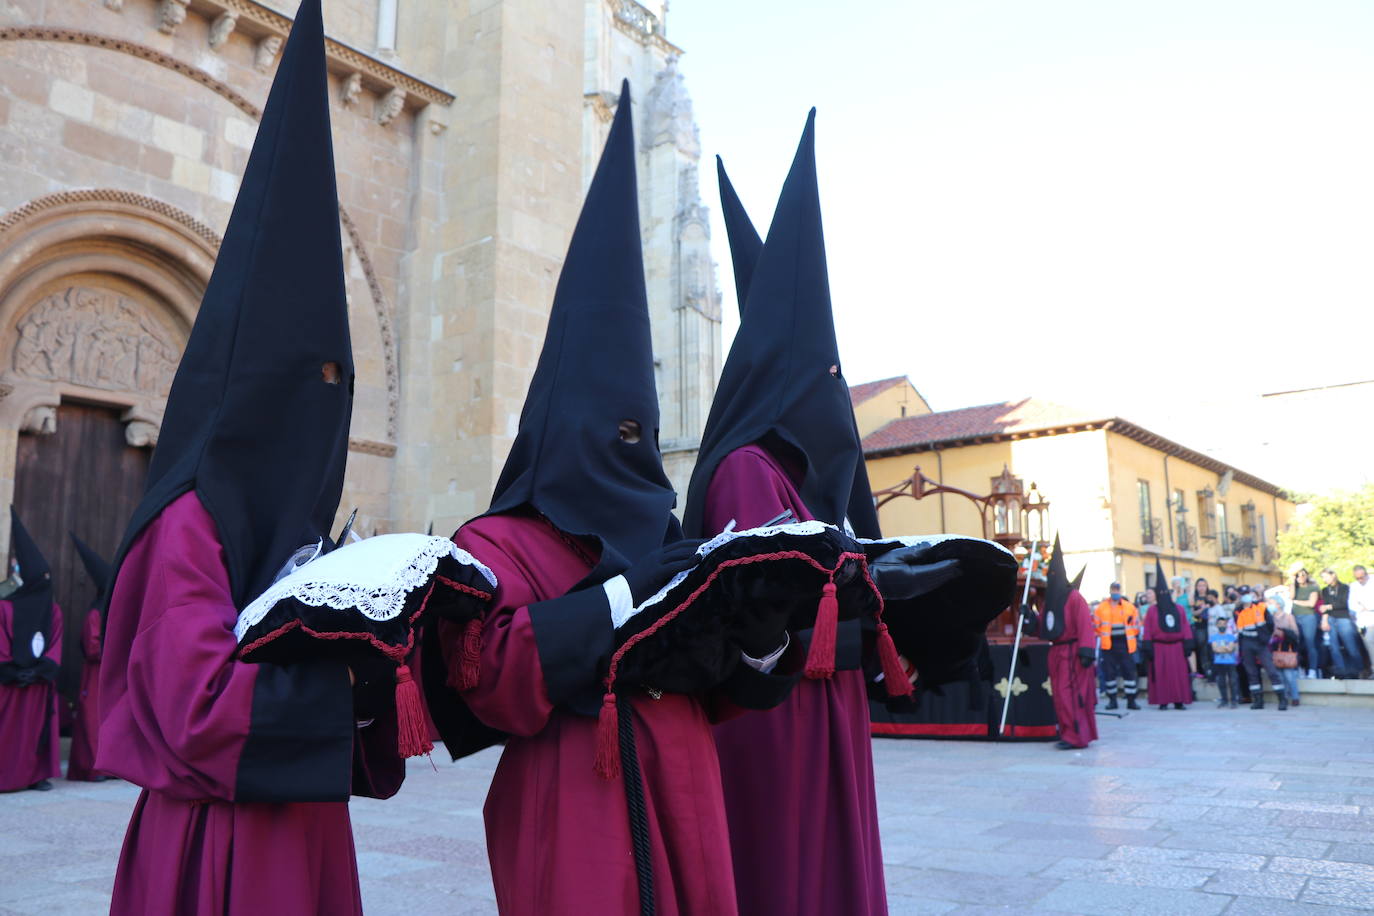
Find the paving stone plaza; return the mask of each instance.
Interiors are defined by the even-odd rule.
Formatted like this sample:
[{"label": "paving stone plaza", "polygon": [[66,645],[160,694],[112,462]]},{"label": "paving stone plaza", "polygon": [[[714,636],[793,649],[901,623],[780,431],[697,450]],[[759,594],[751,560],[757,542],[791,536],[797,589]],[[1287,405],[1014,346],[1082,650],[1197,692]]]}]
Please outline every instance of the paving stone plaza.
[{"label": "paving stone plaza", "polygon": [[[1062,752],[1049,745],[877,740],[875,750],[891,911],[896,914],[1060,913],[1113,914],[1257,914],[1326,916],[1374,910],[1374,716],[1369,708],[1307,706],[1289,711],[1215,710],[1205,701],[1184,712],[1145,709],[1124,719],[1099,718],[1102,740],[1085,752]],[[404,790],[390,802],[354,801],[352,808],[366,911],[374,916],[495,913],[481,827],[481,805],[498,751],[492,750],[457,763],[414,761]],[[57,783],[54,792],[0,795],[0,914],[91,914],[106,907],[123,830],[137,791],[126,784]]]}]

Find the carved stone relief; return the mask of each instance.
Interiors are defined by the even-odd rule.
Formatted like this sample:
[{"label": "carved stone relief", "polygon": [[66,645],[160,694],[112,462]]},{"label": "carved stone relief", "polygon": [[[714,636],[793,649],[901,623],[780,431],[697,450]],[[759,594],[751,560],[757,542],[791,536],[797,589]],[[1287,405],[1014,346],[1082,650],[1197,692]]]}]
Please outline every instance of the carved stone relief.
[{"label": "carved stone relief", "polygon": [[237,17],[234,13],[226,11],[214,20],[210,27],[208,38],[209,47],[214,50],[219,50],[227,41],[237,25]]},{"label": "carved stone relief", "polygon": [[654,84],[647,96],[648,124],[643,143],[647,150],[666,142],[672,143],[678,150],[695,159],[700,155],[699,131],[694,118],[692,103],[686,87],[683,75],[677,68],[677,55],[671,54],[665,59],[665,68],[656,74]]},{"label": "carved stone relief", "polygon": [[260,73],[270,72],[284,41],[280,36],[272,35],[262,39],[256,44],[254,66]]},{"label": "carved stone relief", "polygon": [[161,0],[158,9],[158,30],[165,34],[173,34],[186,18],[189,0]]},{"label": "carved stone relief", "polygon": [[40,405],[31,408],[27,411],[21,421],[20,432],[38,435],[53,435],[56,431],[56,406]]},{"label": "carved stone relief", "polygon": [[357,103],[362,89],[360,72],[354,72],[344,79],[341,84],[340,95],[341,104],[346,107],[350,107]]},{"label": "carved stone relief", "polygon": [[41,299],[20,319],[10,368],[14,377],[46,381],[62,381],[104,390],[134,392],[161,398],[167,396],[181,352],[173,334],[137,302],[110,290],[74,286]]},{"label": "carved stone relief", "polygon": [[405,99],[404,93],[398,88],[394,88],[381,97],[378,103],[376,111],[376,119],[380,125],[385,126],[391,123],[403,111]]}]

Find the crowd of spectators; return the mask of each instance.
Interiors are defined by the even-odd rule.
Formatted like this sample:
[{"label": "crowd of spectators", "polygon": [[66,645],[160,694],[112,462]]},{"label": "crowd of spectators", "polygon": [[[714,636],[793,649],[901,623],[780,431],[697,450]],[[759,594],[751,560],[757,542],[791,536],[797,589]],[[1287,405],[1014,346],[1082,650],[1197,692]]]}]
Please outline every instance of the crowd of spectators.
[{"label": "crowd of spectators", "polygon": [[1172,583],[1175,600],[1192,608],[1194,675],[1217,684],[1222,696],[1221,705],[1236,705],[1236,701],[1249,702],[1251,688],[1258,677],[1237,677],[1238,657],[1228,650],[1235,644],[1237,616],[1256,605],[1263,605],[1268,638],[1267,657],[1258,660],[1267,673],[1279,675],[1275,686],[1282,686],[1290,702],[1300,703],[1300,680],[1326,678],[1371,678],[1371,658],[1374,654],[1374,580],[1362,564],[1353,567],[1353,582],[1342,582],[1334,568],[1322,569],[1319,585],[1305,567],[1294,568],[1288,581],[1276,586],[1239,585],[1227,587],[1224,594],[1210,587],[1206,579],[1198,579],[1190,595],[1183,594],[1182,579]]}]

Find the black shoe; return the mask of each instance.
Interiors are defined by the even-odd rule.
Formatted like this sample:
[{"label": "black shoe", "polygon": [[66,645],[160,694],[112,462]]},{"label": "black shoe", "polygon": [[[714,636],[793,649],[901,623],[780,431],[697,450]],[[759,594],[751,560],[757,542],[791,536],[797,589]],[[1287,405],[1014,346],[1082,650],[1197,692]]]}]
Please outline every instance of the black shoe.
[{"label": "black shoe", "polygon": [[1141,707],[1137,704],[1135,697],[1127,697],[1127,704],[1126,708],[1129,710],[1140,710]]},{"label": "black shoe", "polygon": [[1116,710],[1118,707],[1118,699],[1114,696],[1109,696],[1107,701],[1106,710]]},{"label": "black shoe", "polygon": [[1056,742],[1055,747],[1061,750],[1066,750],[1079,749],[1072,745],[1062,739]]},{"label": "black shoe", "polygon": [[1296,698],[1291,701],[1291,706],[1296,707],[1300,706],[1300,699]]},{"label": "black shoe", "polygon": [[1251,709],[1260,710],[1264,708],[1264,704],[1262,698],[1255,698],[1251,704]]},{"label": "black shoe", "polygon": [[1285,693],[1277,693],[1277,707],[1279,711],[1286,711],[1289,705]]},{"label": "black shoe", "polygon": [[53,788],[51,781],[47,779],[43,779],[29,786],[29,789],[42,792],[49,791]]},{"label": "black shoe", "polygon": [[1219,698],[1216,702],[1217,708],[1224,708],[1228,705],[1228,701],[1223,698]]},{"label": "black shoe", "polygon": [[1160,704],[1159,707],[1158,707],[1160,711],[1166,711],[1168,708],[1168,704]]},{"label": "black shoe", "polygon": [[1185,710],[1187,706],[1183,703],[1175,703],[1173,707],[1177,710]]}]

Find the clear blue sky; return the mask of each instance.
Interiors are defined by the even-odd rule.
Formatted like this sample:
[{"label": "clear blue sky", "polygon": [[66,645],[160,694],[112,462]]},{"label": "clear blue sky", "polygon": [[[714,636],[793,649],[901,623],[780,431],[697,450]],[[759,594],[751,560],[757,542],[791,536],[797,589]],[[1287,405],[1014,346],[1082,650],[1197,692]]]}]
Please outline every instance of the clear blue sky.
[{"label": "clear blue sky", "polygon": [[[1248,394],[1374,377],[1374,2],[1182,0],[820,2],[816,0],[674,0],[667,35],[687,50],[682,62],[703,136],[702,193],[716,211],[714,155],[720,152],[755,223],[764,231],[809,106],[818,106],[818,150],[832,289],[847,376],[854,382],[907,373],[937,410],[1032,395],[1116,412],[1193,442],[1205,412]],[[724,232],[717,212],[713,235],[728,317],[735,306]]]}]

